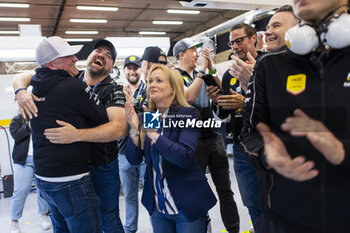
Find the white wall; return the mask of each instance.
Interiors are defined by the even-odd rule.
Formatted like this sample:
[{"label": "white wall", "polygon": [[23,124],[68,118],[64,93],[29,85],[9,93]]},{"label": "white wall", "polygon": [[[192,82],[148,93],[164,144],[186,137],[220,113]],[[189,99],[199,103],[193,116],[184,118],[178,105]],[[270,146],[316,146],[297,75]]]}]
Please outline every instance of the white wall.
[{"label": "white wall", "polygon": [[[16,116],[18,109],[16,102],[15,104],[14,98],[15,96],[12,87],[12,82],[14,75],[0,75],[0,120],[12,119],[15,114]],[[7,138],[5,133],[3,129],[0,129],[0,160],[1,174],[4,175],[12,174],[9,157],[8,144]],[[8,129],[8,126],[4,125],[8,134],[10,143],[10,153],[12,157],[13,140]]]}]

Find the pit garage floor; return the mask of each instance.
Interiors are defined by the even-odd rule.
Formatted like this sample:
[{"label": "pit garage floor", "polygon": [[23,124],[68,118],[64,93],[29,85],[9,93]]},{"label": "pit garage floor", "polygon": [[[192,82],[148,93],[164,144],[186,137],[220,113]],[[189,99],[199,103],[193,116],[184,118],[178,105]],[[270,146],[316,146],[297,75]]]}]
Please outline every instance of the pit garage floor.
[{"label": "pit garage floor", "polygon": [[[47,231],[41,230],[40,219],[40,215],[38,211],[35,193],[29,193],[23,213],[23,217],[19,220],[22,233],[53,233],[52,229]],[[240,218],[240,232],[245,232],[249,230],[251,226],[250,219],[247,209],[243,206],[237,184],[236,178],[233,169],[233,160],[231,156],[229,159],[231,184],[235,196],[234,196],[239,210]],[[10,222],[10,218],[11,198],[0,198],[0,232],[3,233],[9,232]],[[221,233],[226,232],[220,216],[219,204],[218,203],[210,210],[209,214],[211,218],[212,233]],[[148,213],[144,207],[140,203],[138,233],[152,233],[152,228],[150,222]],[[120,214],[123,223],[125,219],[125,206],[124,197],[120,195]],[[207,175],[211,188],[215,191],[215,187],[211,179],[210,174]],[[139,198],[143,192],[139,189]]]}]

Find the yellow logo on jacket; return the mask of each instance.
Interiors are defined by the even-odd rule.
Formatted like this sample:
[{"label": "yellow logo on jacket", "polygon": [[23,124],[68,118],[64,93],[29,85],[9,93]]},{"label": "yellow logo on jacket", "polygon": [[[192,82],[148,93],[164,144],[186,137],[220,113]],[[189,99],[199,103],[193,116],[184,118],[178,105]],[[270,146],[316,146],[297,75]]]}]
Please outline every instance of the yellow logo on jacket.
[{"label": "yellow logo on jacket", "polygon": [[184,79],[186,83],[189,83],[189,78],[187,76],[183,76],[183,80]]},{"label": "yellow logo on jacket", "polygon": [[230,85],[232,86],[236,84],[237,80],[237,78],[231,78]]},{"label": "yellow logo on jacket", "polygon": [[286,89],[290,94],[296,95],[300,94],[305,91],[306,83],[306,75],[304,74],[295,74],[297,75],[292,75],[288,76],[287,80],[287,84]]}]

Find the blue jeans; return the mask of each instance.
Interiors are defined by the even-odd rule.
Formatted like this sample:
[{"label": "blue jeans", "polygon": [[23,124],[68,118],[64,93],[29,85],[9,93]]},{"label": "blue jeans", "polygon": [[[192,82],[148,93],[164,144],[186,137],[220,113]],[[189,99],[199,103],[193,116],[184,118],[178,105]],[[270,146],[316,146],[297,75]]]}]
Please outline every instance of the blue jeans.
[{"label": "blue jeans", "polygon": [[151,222],[153,229],[153,233],[206,233],[207,231],[207,216],[205,215],[201,217],[194,221],[190,222],[186,217],[186,216],[181,213],[174,215],[165,214],[161,213],[156,210],[154,210],[151,216]]},{"label": "blue jeans", "polygon": [[102,229],[101,218],[99,212],[99,199],[96,194],[90,176],[86,176],[81,179],[67,182],[47,182],[36,178],[38,188],[40,189],[40,195],[48,202],[50,210],[51,218],[53,225],[53,229],[55,233],[102,233]]},{"label": "blue jeans", "polygon": [[105,233],[124,233],[123,227],[120,219],[119,212],[119,201],[120,185],[120,181],[118,165],[118,159],[115,160],[105,165],[96,165],[90,166],[90,170],[92,179],[95,189],[97,195],[100,199],[100,210],[102,222],[102,228]]},{"label": "blue jeans", "polygon": [[258,184],[256,172],[246,159],[243,151],[240,145],[233,143],[233,154],[234,168],[239,189],[242,199],[243,204],[248,208],[249,214],[254,225],[261,214],[261,209],[259,199]]},{"label": "blue jeans", "polygon": [[[27,156],[26,160],[24,165],[14,163],[14,189],[11,206],[11,220],[16,220],[21,219],[26,199],[31,189],[34,176],[34,169],[33,156]],[[39,193],[39,189],[37,189],[37,201],[39,209],[39,214],[46,214],[49,212],[48,203],[44,199],[40,197]]]},{"label": "blue jeans", "polygon": [[135,166],[130,164],[127,160],[124,154],[119,154],[118,158],[119,160],[119,171],[123,189],[125,200],[125,210],[126,214],[125,219],[124,229],[126,233],[136,233],[138,226],[138,203],[139,203],[138,199],[139,179],[141,178],[143,184],[144,182],[144,177],[146,168],[146,164],[144,162],[140,164]]}]

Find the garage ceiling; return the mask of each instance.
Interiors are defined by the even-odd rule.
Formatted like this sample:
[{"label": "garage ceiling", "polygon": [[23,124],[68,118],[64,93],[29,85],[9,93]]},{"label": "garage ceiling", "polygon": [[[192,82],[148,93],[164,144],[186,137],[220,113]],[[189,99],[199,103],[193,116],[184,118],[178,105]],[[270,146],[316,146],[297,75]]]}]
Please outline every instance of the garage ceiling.
[{"label": "garage ceiling", "polygon": [[[30,18],[30,22],[0,22],[0,31],[18,31],[18,24],[40,24],[43,36],[49,36],[56,35],[65,38],[90,38],[94,39],[106,37],[131,37],[140,36],[139,31],[158,31],[166,32],[166,36],[170,37],[171,40],[178,40],[184,37],[194,35],[235,17],[245,12],[241,10],[230,10],[201,8],[198,15],[172,14],[167,13],[166,9],[184,9],[179,1],[173,0],[86,0],[0,0],[0,3],[25,3],[30,4],[30,8],[0,8],[0,17],[21,17]],[[79,10],[75,7],[79,5],[88,6],[102,6],[117,7],[118,11],[114,12],[100,11],[93,11]],[[73,18],[76,19],[105,19],[108,23],[73,23],[69,20]],[[98,35],[68,35],[64,33],[67,31],[74,31],[77,30],[98,31]],[[183,21],[183,25],[156,25],[151,22],[155,20],[160,20]]]}]

